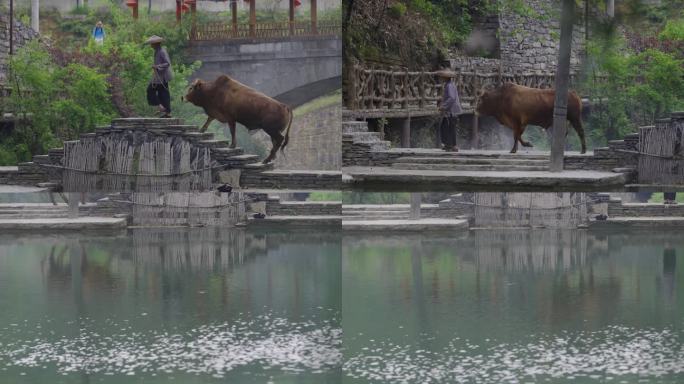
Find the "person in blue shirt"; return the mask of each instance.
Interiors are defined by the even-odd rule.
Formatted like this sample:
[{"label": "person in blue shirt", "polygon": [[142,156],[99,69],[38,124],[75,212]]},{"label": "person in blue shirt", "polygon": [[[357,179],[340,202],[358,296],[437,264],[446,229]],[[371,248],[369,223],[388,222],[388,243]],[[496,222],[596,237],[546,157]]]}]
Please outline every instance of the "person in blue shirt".
[{"label": "person in blue shirt", "polygon": [[456,74],[449,70],[439,70],[436,74],[444,83],[444,89],[443,96],[438,106],[443,118],[440,127],[441,139],[444,151],[450,151],[457,152],[456,139],[456,128],[458,124],[459,115],[462,113],[458,92],[452,79]]},{"label": "person in blue shirt", "polygon": [[105,33],[102,22],[98,21],[92,32],[92,36],[97,44],[102,45],[105,37]]}]

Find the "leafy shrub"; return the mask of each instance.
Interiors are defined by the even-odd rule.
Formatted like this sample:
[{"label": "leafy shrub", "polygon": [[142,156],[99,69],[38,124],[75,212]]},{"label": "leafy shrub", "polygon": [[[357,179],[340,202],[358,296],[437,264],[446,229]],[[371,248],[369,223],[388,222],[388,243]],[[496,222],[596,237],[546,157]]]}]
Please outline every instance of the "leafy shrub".
[{"label": "leafy shrub", "polygon": [[388,10],[390,16],[391,16],[396,19],[400,18],[405,14],[407,9],[405,5],[399,2],[398,2],[391,5]]}]

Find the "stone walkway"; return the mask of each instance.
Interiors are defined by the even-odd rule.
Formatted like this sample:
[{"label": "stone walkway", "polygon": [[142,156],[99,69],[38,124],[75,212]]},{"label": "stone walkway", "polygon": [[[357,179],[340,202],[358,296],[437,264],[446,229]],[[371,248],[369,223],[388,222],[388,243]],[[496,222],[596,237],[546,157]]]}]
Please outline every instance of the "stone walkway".
[{"label": "stone walkway", "polygon": [[593,171],[573,170],[556,173],[545,171],[480,171],[408,170],[387,167],[344,167],[343,172],[343,183],[345,189],[352,189],[372,191],[527,191],[612,191],[623,190],[628,177],[621,173]]},{"label": "stone walkway", "polygon": [[249,218],[247,224],[249,226],[275,226],[282,227],[286,226],[301,227],[316,226],[314,227],[329,226],[334,226],[339,227],[342,222],[342,216],[325,215],[315,216],[296,216],[277,215],[273,216],[268,216],[262,219]]},{"label": "stone walkway", "polygon": [[421,231],[429,230],[456,231],[468,230],[468,220],[459,219],[425,218],[414,220],[407,219],[397,220],[388,219],[382,220],[351,220],[345,219],[342,223],[342,228],[346,231]]},{"label": "stone walkway", "polygon": [[51,231],[60,230],[58,231],[67,230],[77,231],[88,230],[100,230],[123,229],[127,227],[127,222],[125,218],[98,217],[80,217],[76,218],[46,218],[24,219],[0,219],[0,230],[47,230]]},{"label": "stone walkway", "polygon": [[606,220],[598,221],[600,220],[591,221],[589,226],[597,228],[613,228],[636,227],[648,228],[661,227],[684,227],[684,217],[678,216],[659,216],[657,217],[610,217]]}]

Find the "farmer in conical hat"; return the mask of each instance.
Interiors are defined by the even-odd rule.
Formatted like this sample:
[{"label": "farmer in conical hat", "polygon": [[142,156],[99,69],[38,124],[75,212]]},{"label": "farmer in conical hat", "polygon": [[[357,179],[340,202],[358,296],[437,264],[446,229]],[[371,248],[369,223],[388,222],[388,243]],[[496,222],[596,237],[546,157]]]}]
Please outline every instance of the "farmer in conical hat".
[{"label": "farmer in conical hat", "polygon": [[164,40],[162,37],[154,35],[145,41],[145,44],[150,44],[154,51],[154,64],[152,65],[153,75],[152,79],[147,89],[147,97],[149,105],[154,105],[159,107],[159,115],[162,117],[171,117],[171,107],[170,102],[171,98],[169,88],[169,83],[173,76],[171,68],[171,64],[169,56],[166,50],[161,45]]},{"label": "farmer in conical hat", "polygon": [[456,139],[456,128],[458,124],[458,117],[462,112],[457,90],[452,78],[456,76],[455,72],[445,69],[435,72],[435,75],[444,81],[444,89],[443,96],[438,106],[439,110],[442,114],[442,121],[440,127],[441,138],[444,150],[457,152]]}]

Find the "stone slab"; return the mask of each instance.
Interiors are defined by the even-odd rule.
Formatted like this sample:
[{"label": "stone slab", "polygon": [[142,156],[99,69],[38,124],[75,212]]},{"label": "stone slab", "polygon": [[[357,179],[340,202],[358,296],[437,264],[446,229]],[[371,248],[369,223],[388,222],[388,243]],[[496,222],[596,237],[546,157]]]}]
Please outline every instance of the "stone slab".
[{"label": "stone slab", "polygon": [[50,218],[28,219],[0,219],[0,230],[33,230],[56,231],[70,230],[74,231],[91,230],[102,230],[121,229],[126,228],[127,222],[125,218],[95,217],[80,217],[76,218]]},{"label": "stone slab", "polygon": [[422,231],[428,230],[459,231],[468,229],[468,221],[459,219],[422,218],[417,220],[403,219],[396,220],[392,219],[378,220],[350,220],[346,219],[342,221],[342,226],[343,230],[348,231]]},{"label": "stone slab", "polygon": [[684,217],[678,216],[662,216],[658,217],[610,217],[606,220],[595,220],[590,222],[590,227],[605,228],[611,228],[634,227],[642,228],[665,227],[684,227]]},{"label": "stone slab", "polygon": [[343,188],[348,189],[375,191],[509,191],[610,191],[623,190],[627,179],[625,174],[620,173],[593,171],[572,170],[556,173],[545,171],[479,171],[405,170],[388,167],[343,167]]},{"label": "stone slab", "polygon": [[324,226],[340,226],[342,222],[342,217],[335,215],[324,215],[320,216],[268,216],[262,219],[248,218],[248,225],[253,226],[311,226],[315,227]]},{"label": "stone slab", "polygon": [[27,193],[44,192],[49,190],[45,188],[17,185],[4,185],[0,184],[0,193]]}]

